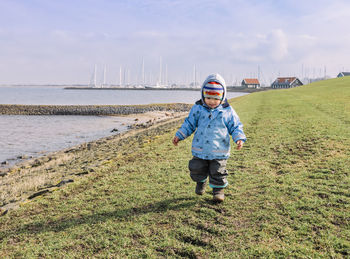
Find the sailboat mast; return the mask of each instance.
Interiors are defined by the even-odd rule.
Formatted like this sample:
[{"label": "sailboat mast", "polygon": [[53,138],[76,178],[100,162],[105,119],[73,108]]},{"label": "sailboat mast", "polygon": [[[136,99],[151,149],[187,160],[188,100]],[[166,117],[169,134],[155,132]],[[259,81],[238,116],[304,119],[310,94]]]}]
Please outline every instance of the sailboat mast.
[{"label": "sailboat mast", "polygon": [[102,84],[103,88],[106,84],[106,64],[104,67],[103,81],[103,86]]},{"label": "sailboat mast", "polygon": [[162,79],[162,58],[160,55],[160,68],[159,81],[159,85],[161,85]]},{"label": "sailboat mast", "polygon": [[165,70],[166,68],[165,75],[165,86],[168,86],[168,68],[166,63]]},{"label": "sailboat mast", "polygon": [[142,60],[142,84],[144,87],[145,83],[145,77],[144,62],[144,57]]},{"label": "sailboat mast", "polygon": [[122,68],[120,65],[119,76],[119,86],[123,85],[122,84]]},{"label": "sailboat mast", "polygon": [[97,70],[97,66],[95,63],[94,72],[94,87],[96,87],[96,84],[97,80],[96,82],[97,78],[96,80]]},{"label": "sailboat mast", "polygon": [[193,87],[196,87],[196,67],[194,64],[194,80]]}]

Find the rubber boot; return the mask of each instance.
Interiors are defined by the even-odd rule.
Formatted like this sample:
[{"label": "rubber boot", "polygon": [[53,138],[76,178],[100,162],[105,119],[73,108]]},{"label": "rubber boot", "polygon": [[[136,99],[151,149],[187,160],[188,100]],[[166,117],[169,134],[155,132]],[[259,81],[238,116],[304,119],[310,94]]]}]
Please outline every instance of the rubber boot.
[{"label": "rubber boot", "polygon": [[195,192],[197,195],[203,195],[205,192],[206,182],[197,182]]},{"label": "rubber boot", "polygon": [[223,202],[224,200],[224,189],[222,188],[213,188],[213,200],[216,202]]}]

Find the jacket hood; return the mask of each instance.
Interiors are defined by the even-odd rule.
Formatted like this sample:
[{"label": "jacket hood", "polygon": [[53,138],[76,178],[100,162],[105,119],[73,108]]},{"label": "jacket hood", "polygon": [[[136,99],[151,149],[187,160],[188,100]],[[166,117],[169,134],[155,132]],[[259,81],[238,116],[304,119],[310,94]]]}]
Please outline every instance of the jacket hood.
[{"label": "jacket hood", "polygon": [[226,88],[226,84],[224,79],[221,75],[217,74],[211,74],[206,78],[201,87],[201,99],[204,104],[203,89],[203,87],[209,82],[213,82],[213,81],[218,83],[222,85],[224,90],[223,97],[223,99],[221,100],[225,101],[226,99],[226,92],[227,92]]}]

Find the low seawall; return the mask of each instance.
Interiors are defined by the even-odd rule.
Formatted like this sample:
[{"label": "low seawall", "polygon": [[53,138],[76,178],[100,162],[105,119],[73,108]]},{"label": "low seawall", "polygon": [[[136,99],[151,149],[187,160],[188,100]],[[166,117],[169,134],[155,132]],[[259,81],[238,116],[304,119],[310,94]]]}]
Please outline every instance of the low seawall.
[{"label": "low seawall", "polygon": [[[74,86],[70,86],[68,87],[64,87],[65,90],[91,90],[95,91],[104,90],[127,90],[134,91],[132,90],[140,91],[144,90],[145,91],[155,91],[153,90],[160,91],[200,91],[200,88],[183,87],[175,88],[164,88],[150,87],[144,88],[122,87],[112,87],[114,86],[108,87],[90,87]],[[230,92],[241,92],[250,93],[264,91],[271,90],[272,88],[270,87],[252,88],[237,86],[227,86],[227,91]]]},{"label": "low seawall", "polygon": [[192,106],[191,104],[186,104],[177,103],[173,104],[161,104],[139,105],[10,105],[0,104],[0,114],[3,115],[124,115],[135,114],[153,111],[171,111],[182,112],[189,111]]}]

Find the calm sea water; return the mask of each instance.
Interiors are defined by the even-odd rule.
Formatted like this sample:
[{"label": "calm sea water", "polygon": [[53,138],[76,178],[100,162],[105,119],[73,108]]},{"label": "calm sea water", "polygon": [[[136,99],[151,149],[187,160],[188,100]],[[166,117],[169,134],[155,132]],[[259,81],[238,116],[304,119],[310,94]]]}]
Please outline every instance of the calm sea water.
[{"label": "calm sea water", "polygon": [[[200,90],[196,91],[172,90],[166,91],[168,90],[70,90],[59,88],[27,88],[23,87],[19,88],[5,87],[0,87],[0,104],[24,104],[53,105],[117,105],[161,103],[193,103],[200,98]],[[227,98],[233,98],[246,94],[246,93],[227,92]]]},{"label": "calm sea water", "polygon": [[[114,134],[110,131],[116,128],[121,132],[125,131],[129,125],[133,122],[131,118],[108,116],[26,116],[0,115],[0,163],[8,160],[10,166],[18,161],[17,157],[25,155],[36,157],[48,152],[55,151],[86,142],[94,140]],[[193,103],[198,100],[200,95],[199,91],[132,90],[67,90],[59,88],[39,87],[41,88],[24,88],[0,87],[0,104],[72,105],[102,105],[106,104],[115,105],[141,104],[160,103]],[[240,93],[228,92],[228,98],[233,98],[246,94]],[[0,164],[0,168],[6,166]]]},{"label": "calm sea water", "polygon": [[114,134],[110,131],[117,127],[119,133],[127,130],[127,126],[132,123],[132,118],[108,116],[24,116],[20,115],[16,116],[4,115],[0,115],[0,163],[3,161],[8,161],[10,166],[17,161],[19,156],[27,156],[36,157],[42,154],[67,148],[75,145],[94,140]]}]

